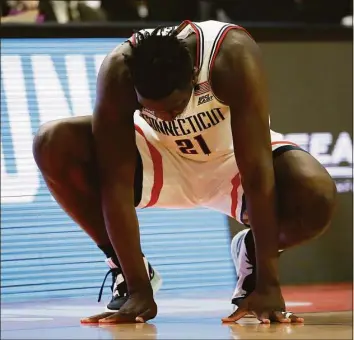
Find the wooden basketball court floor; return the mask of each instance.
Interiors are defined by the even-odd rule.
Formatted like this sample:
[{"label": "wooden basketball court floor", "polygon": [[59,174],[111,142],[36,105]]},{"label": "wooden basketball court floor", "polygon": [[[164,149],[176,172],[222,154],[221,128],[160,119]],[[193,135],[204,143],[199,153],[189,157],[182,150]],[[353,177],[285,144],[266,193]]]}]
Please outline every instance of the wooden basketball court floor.
[{"label": "wooden basketball court floor", "polygon": [[229,324],[222,324],[220,318],[231,312],[230,297],[230,291],[220,291],[200,292],[193,290],[177,294],[170,292],[161,292],[155,297],[159,307],[159,313],[156,319],[146,324],[129,324],[106,326],[89,326],[80,324],[80,318],[101,312],[104,304],[98,304],[92,299],[75,298],[63,300],[53,299],[48,301],[28,302],[2,303],[1,310],[1,339],[353,339],[353,323],[352,316],[353,294],[352,284],[340,284],[329,286],[314,286],[284,287],[283,291],[288,309],[305,318],[305,324],[286,325],[282,324],[263,325],[251,318],[242,319],[239,323]]}]

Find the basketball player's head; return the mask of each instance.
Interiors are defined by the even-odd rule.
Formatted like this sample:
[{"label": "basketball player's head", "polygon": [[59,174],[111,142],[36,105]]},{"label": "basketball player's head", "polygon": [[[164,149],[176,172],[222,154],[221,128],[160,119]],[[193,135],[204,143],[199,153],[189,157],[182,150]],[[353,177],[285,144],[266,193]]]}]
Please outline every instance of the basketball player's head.
[{"label": "basketball player's head", "polygon": [[131,44],[132,50],[131,55],[125,57],[126,64],[128,65],[139,101],[142,106],[152,110],[160,118],[166,120],[172,120],[184,110],[189,101],[193,89],[195,77],[195,70],[193,66],[193,61],[189,51],[184,42],[178,39],[176,32],[172,30],[166,35],[162,35],[163,28],[157,28],[152,32],[136,33],[137,41],[135,45]]}]

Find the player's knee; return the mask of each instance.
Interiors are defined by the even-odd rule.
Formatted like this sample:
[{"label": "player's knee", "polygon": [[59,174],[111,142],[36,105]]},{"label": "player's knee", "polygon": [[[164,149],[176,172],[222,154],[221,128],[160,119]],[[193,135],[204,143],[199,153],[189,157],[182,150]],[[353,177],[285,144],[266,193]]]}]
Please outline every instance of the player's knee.
[{"label": "player's knee", "polygon": [[32,150],[34,158],[40,170],[45,173],[52,172],[53,169],[58,169],[58,165],[64,166],[67,162],[70,156],[70,149],[75,147],[74,133],[71,131],[72,129],[70,122],[59,120],[46,123],[41,126],[34,138],[33,143]]},{"label": "player's knee", "polygon": [[302,218],[302,222],[305,230],[309,233],[309,237],[316,237],[325,232],[331,223],[336,204],[337,194],[336,187],[334,182],[327,172],[325,170],[309,176],[305,179],[306,185],[304,204]]}]

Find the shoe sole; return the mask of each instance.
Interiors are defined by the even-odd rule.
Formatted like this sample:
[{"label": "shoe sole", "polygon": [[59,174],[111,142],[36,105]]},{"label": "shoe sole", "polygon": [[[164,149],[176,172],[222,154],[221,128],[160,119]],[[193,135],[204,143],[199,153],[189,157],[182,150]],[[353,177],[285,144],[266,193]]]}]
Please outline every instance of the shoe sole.
[{"label": "shoe sole", "polygon": [[[150,282],[153,290],[153,294],[155,295],[161,288],[163,281],[161,276],[157,270],[155,268],[154,271],[154,276]],[[120,310],[115,310],[109,309],[106,305],[105,311],[108,312],[117,312]]]}]

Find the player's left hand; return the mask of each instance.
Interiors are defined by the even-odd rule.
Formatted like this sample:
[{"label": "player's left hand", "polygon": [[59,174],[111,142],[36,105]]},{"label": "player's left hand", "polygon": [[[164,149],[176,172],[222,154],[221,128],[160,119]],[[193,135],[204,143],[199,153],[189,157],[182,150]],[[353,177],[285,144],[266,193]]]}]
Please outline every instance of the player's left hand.
[{"label": "player's left hand", "polygon": [[157,306],[154,300],[152,295],[144,293],[135,293],[130,295],[127,301],[118,312],[107,312],[92,316],[87,318],[81,319],[81,323],[86,324],[93,324],[97,323],[102,324],[108,324],[131,323],[143,323],[149,320],[154,318],[157,314]]},{"label": "player's left hand", "polygon": [[241,302],[238,309],[229,316],[221,320],[224,322],[236,322],[247,314],[253,314],[262,323],[268,324],[272,322],[287,323],[303,323],[304,319],[297,316],[290,312],[285,312],[285,303],[281,293],[280,288],[271,289],[266,292],[259,292],[256,290]]}]

